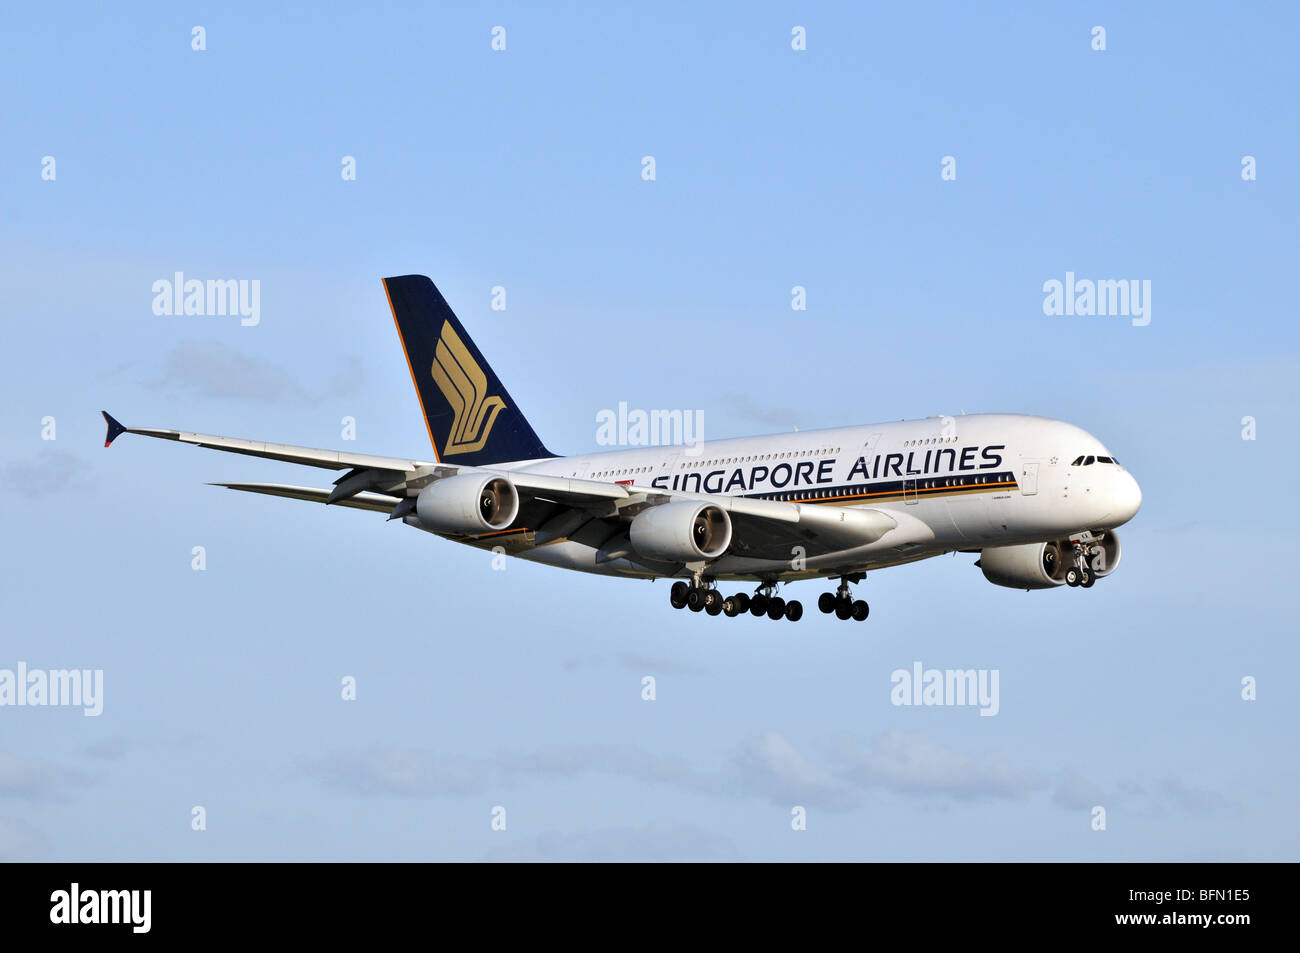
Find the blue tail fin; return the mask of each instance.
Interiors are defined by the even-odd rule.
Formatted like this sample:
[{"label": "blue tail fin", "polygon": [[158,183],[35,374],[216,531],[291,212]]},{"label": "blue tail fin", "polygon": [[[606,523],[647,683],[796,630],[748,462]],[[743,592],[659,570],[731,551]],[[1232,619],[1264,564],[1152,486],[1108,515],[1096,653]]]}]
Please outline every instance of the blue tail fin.
[{"label": "blue tail fin", "polygon": [[556,456],[546,449],[431,280],[422,275],[385,278],[384,285],[438,461],[476,466]]}]

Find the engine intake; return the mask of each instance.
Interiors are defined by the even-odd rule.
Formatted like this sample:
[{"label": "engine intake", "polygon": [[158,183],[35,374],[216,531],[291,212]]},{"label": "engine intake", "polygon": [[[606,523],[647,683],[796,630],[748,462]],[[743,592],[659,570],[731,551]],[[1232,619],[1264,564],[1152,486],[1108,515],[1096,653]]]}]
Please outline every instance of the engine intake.
[{"label": "engine intake", "polygon": [[715,504],[690,501],[679,501],[650,507],[635,516],[628,531],[633,548],[642,556],[663,561],[688,563],[710,560],[722,555],[730,545],[732,530],[729,514]]},{"label": "engine intake", "polygon": [[416,514],[424,527],[435,532],[474,535],[505,529],[513,523],[519,512],[519,496],[513,484],[506,477],[468,473],[437,481],[422,489],[416,500]]}]

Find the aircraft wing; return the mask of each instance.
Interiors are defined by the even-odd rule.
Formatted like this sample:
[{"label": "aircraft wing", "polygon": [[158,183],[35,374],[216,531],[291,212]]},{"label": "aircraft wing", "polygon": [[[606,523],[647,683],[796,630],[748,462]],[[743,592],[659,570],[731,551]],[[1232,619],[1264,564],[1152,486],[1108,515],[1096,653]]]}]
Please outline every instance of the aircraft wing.
[{"label": "aircraft wing", "polygon": [[[408,459],[272,443],[168,429],[126,427],[105,411],[103,415],[107,424],[106,448],[123,432],[176,441],[206,448],[328,469],[350,471],[335,482],[334,490],[321,490],[320,502],[334,504],[374,490],[391,498],[389,510],[430,482],[466,471],[483,470],[507,475],[525,493],[539,499],[563,504],[584,506],[629,498],[629,491],[620,485],[493,468],[477,468]],[[300,499],[316,500],[315,491],[302,495],[311,489],[279,484],[217,484],[235,489]]]},{"label": "aircraft wing", "polygon": [[[108,429],[105,447],[123,432],[165,439],[217,450],[346,472],[328,489],[269,483],[217,483],[230,489],[389,513],[390,520],[413,512],[415,496],[429,483],[465,472],[483,472],[506,477],[515,485],[527,512],[540,543],[554,535],[595,540],[602,550],[636,559],[624,541],[629,522],[644,508],[682,500],[707,501],[727,511],[734,528],[728,554],[761,559],[788,560],[797,545],[808,555],[819,555],[871,544],[898,526],[896,520],[885,511],[719,495],[679,493],[658,489],[541,474],[504,467],[472,467],[271,443],[166,429],[125,427],[104,411]],[[542,522],[574,528],[557,535],[546,530]]]},{"label": "aircraft wing", "polygon": [[102,412],[108,426],[105,447],[109,446],[123,432],[182,442],[202,447],[336,470],[361,467],[401,471],[409,471],[437,465],[413,460],[261,442],[243,439],[157,428],[134,428],[124,426],[106,412]]}]

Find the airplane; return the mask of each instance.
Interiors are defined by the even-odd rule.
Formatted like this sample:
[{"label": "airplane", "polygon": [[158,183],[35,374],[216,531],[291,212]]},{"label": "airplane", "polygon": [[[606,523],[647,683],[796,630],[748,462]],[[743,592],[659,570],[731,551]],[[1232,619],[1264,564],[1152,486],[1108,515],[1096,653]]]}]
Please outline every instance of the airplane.
[{"label": "airplane", "polygon": [[[980,554],[975,564],[994,585],[1028,590],[1091,586],[1118,568],[1122,549],[1115,529],[1135,517],[1143,498],[1137,482],[1096,437],[1067,422],[1023,414],[974,414],[671,445],[637,446],[564,458],[546,448],[430,278],[410,274],[382,281],[435,454],[432,461],[300,447],[166,429],[125,427],[105,411],[107,448],[123,432],[342,472],[329,488],[272,483],[216,483],[229,489],[374,511],[442,538],[569,570],[640,579],[671,579],[670,604],[696,612],[799,621],[803,604],[777,594],[785,584],[808,579],[839,580],[837,588],[819,594],[818,609],[841,620],[866,620],[870,606],[849,589],[872,571],[955,552]],[[721,594],[719,582],[755,583],[753,593]]]}]

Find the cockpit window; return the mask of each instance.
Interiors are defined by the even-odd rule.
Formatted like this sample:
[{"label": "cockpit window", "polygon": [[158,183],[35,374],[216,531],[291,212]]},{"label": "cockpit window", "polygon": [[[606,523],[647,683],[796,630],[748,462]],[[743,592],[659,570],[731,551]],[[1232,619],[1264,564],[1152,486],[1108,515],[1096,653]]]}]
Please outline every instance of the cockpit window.
[{"label": "cockpit window", "polygon": [[1083,456],[1079,456],[1072,462],[1071,466],[1080,466],[1084,460]]},{"label": "cockpit window", "polygon": [[1083,465],[1086,466],[1092,465],[1095,461],[1095,457],[1091,455],[1084,457]]},{"label": "cockpit window", "polygon": [[1097,459],[1099,463],[1110,464],[1114,462],[1111,457],[1103,456],[1099,456]]}]

